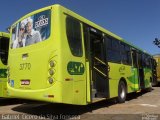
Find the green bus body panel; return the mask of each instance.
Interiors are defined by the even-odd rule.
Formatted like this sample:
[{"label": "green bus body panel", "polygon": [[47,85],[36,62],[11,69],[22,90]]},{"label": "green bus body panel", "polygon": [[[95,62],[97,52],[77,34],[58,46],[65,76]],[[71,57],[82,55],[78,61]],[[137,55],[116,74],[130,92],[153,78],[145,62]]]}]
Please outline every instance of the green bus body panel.
[{"label": "green bus body panel", "polygon": [[[85,23],[121,41],[123,41],[122,38],[97,25],[90,21],[67,9],[59,5],[55,5],[43,8],[28,14],[16,22],[15,21],[14,25],[25,18],[30,16],[36,13],[46,10],[51,9],[51,27],[50,36],[46,41],[40,42],[35,45],[31,45],[23,48],[11,49],[10,47],[9,57],[10,79],[11,83],[7,84],[8,90],[8,95],[19,98],[37,100],[42,101],[62,103],[82,105],[85,105],[92,102],[91,99],[90,76],[89,67],[89,63],[85,57],[84,39],[82,36],[83,53],[83,57],[77,57],[73,56],[70,50],[67,39],[66,32],[66,25],[65,21],[67,15],[73,16],[75,18],[81,21],[81,32],[83,37],[82,27],[83,29],[82,23]],[[128,93],[133,92],[139,90],[138,81],[138,75],[135,68],[127,65],[113,63],[109,63],[110,68],[109,77],[109,90],[110,98],[117,97],[118,93],[118,85],[121,78],[125,79],[127,83],[127,89]],[[51,85],[48,80],[50,76],[48,71],[51,69],[49,64],[51,60],[55,61],[54,72],[53,78],[53,82]],[[150,70],[146,70],[145,77],[145,86],[149,88]],[[31,65],[30,69],[20,70],[21,65],[25,65],[27,63]],[[21,84],[23,80],[29,80],[31,84],[27,85],[23,85]],[[28,56],[24,61],[23,54],[27,54]]]},{"label": "green bus body panel", "polygon": [[[7,92],[7,66],[2,63],[1,58],[0,61],[0,97],[8,97]],[[2,37],[9,38],[9,34],[4,32],[0,32],[0,37]]]},{"label": "green bus body panel", "polygon": [[[81,58],[74,58],[70,52],[70,51],[65,33],[65,29],[61,26],[65,26],[65,17],[62,10],[60,6],[56,5],[52,7],[47,7],[27,15],[21,19],[21,20],[29,16],[38,12],[46,10],[51,9],[52,14],[51,15],[51,33],[52,33],[48,39],[35,45],[31,45],[23,48],[11,49],[10,50],[9,62],[10,72],[11,76],[10,77],[11,82],[8,85],[8,95],[19,98],[32,99],[43,101],[54,102],[73,104],[86,104],[86,73],[82,70],[83,75],[71,75],[67,70],[67,65],[70,61],[70,58],[73,58],[72,61],[78,62],[83,64],[85,69],[85,57]],[[49,68],[50,70],[49,61],[54,60],[56,64],[54,68],[55,72],[53,79],[54,79],[53,85],[48,82],[49,75]],[[25,64],[23,63],[27,63],[31,64],[30,70],[26,69],[27,70],[20,70],[20,64]],[[30,80],[30,85],[21,85],[21,80]],[[22,59],[22,55],[26,53],[28,54],[28,58],[25,60]],[[51,96],[53,97],[46,97]]]},{"label": "green bus body panel", "polygon": [[131,76],[128,77],[128,80],[132,85],[129,87],[131,92],[136,91],[140,89],[139,87],[138,74],[138,69],[136,68],[131,67]]},{"label": "green bus body panel", "polygon": [[145,84],[145,88],[147,88],[151,87],[151,83],[152,73],[151,69],[147,68],[144,68],[144,78]]},{"label": "green bus body panel", "polygon": [[9,33],[1,32],[0,33],[0,37],[5,37],[9,38]]},{"label": "green bus body panel", "polygon": [[110,95],[111,99],[113,97],[117,97],[118,95],[118,87],[119,81],[122,79],[120,78],[124,78],[126,80],[128,88],[127,86],[127,89],[128,93],[136,91],[136,87],[138,87],[137,79],[135,79],[135,74],[133,69],[132,71],[132,67],[127,65],[113,63],[109,63],[110,69],[109,73],[109,77],[110,81],[109,80],[110,85],[109,83],[110,91]]},{"label": "green bus body panel", "polygon": [[156,61],[157,65],[156,69],[157,73],[157,81],[160,82],[160,54],[156,55],[153,56]]}]

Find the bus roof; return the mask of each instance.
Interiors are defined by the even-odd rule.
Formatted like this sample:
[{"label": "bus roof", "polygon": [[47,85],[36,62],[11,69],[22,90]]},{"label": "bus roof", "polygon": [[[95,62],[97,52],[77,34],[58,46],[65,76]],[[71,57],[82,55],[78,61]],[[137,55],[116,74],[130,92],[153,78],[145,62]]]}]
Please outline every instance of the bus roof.
[{"label": "bus roof", "polygon": [[9,33],[1,32],[0,33],[0,37],[5,37],[9,38]]},{"label": "bus roof", "polygon": [[20,21],[31,15],[47,9],[50,9],[55,7],[59,8],[66,14],[71,15],[80,21],[93,27],[94,28],[95,28],[103,32],[103,33],[107,33],[106,34],[115,38],[121,41],[122,41],[127,44],[138,50],[147,54],[151,56],[150,54],[149,54],[145,51],[139,48],[125,40],[119,36],[102,27],[85,18],[74,12],[58,4],[53,4],[55,5],[48,6],[34,11],[29,13],[22,17],[17,21],[12,25],[14,25]]},{"label": "bus roof", "polygon": [[131,46],[136,49],[138,49],[138,50],[151,56],[152,56],[152,55],[148,53],[144,50],[140,49],[142,48],[137,47],[134,45],[125,40],[124,41],[125,43]]},{"label": "bus roof", "polygon": [[67,15],[67,13],[71,15],[75,16],[75,18],[86,24],[87,24],[103,32],[110,36],[111,36],[121,41],[122,41],[127,44],[131,46],[136,49],[138,49],[138,50],[151,56],[150,54],[143,50],[130,43],[119,36],[102,27],[85,18],[70,10],[58,4],[52,6],[55,7],[53,6],[58,6],[62,8],[63,8],[66,13]]}]

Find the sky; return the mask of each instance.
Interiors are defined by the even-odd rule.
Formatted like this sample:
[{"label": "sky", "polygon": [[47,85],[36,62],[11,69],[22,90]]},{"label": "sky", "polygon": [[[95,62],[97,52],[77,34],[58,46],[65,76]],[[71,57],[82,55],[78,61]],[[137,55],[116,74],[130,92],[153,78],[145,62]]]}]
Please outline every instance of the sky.
[{"label": "sky", "polygon": [[156,54],[160,53],[160,48],[159,48],[153,44],[153,42],[155,38],[159,38],[160,40],[160,0],[1,0],[0,7],[0,31],[4,31],[5,32],[7,28],[24,15],[40,8],[55,4],[60,4],[73,11],[90,20],[95,23],[112,32],[121,37],[127,41],[153,55]]}]

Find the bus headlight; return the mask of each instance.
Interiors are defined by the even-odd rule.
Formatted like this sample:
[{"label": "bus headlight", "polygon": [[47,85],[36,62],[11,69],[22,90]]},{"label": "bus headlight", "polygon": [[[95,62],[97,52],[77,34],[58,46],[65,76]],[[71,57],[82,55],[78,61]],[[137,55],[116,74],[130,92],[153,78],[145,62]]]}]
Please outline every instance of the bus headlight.
[{"label": "bus headlight", "polygon": [[53,82],[53,78],[50,77],[49,79],[49,83],[52,84]]},{"label": "bus headlight", "polygon": [[55,61],[51,60],[50,63],[50,67],[55,67],[55,63],[56,65]]}]

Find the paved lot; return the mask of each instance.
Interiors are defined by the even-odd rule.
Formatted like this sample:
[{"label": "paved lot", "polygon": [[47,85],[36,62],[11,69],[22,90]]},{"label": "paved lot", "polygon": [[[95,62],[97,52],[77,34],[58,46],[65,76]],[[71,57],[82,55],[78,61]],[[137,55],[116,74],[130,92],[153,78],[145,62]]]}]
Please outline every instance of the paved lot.
[{"label": "paved lot", "polygon": [[160,118],[160,87],[153,87],[153,90],[150,92],[144,92],[129,94],[126,102],[122,104],[118,104],[113,101],[115,100],[111,100],[101,101],[101,102],[90,105],[84,106],[77,106],[61,104],[42,103],[40,102],[23,100],[11,99],[0,99],[0,119],[19,119],[21,118],[25,120],[30,119],[69,119],[67,118],[76,119],[95,120],[99,119],[104,120],[131,120],[129,119],[136,120],[159,120]]}]

